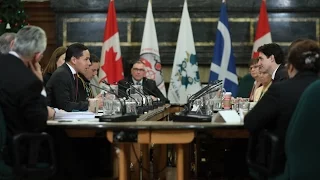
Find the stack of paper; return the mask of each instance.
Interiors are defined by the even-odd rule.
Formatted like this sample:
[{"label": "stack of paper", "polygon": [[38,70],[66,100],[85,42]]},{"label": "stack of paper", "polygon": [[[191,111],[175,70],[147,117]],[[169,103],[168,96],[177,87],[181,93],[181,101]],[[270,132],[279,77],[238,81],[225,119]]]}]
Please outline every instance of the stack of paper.
[{"label": "stack of paper", "polygon": [[95,118],[95,114],[94,113],[85,111],[86,112],[56,112],[55,117],[56,120],[65,119],[93,119]]}]

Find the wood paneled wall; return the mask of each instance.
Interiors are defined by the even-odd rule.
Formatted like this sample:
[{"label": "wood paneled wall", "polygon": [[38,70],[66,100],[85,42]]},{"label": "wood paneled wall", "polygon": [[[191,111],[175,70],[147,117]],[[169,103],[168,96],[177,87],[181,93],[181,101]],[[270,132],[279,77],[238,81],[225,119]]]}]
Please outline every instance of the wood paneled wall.
[{"label": "wood paneled wall", "polygon": [[44,68],[49,60],[52,53],[56,48],[57,47],[56,36],[56,24],[55,15],[53,10],[50,6],[50,1],[45,1],[47,2],[25,2],[24,7],[25,5],[25,12],[27,13],[28,17],[28,22],[32,25],[38,26],[42,28],[46,32],[47,38],[47,48],[44,54],[44,56],[41,62],[42,68]]}]

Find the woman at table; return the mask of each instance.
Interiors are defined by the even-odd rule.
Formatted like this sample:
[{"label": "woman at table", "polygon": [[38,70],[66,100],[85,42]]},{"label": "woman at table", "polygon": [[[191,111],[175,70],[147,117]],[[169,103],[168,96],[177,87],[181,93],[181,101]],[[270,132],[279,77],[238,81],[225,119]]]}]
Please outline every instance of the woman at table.
[{"label": "woman at table", "polygon": [[[244,117],[244,125],[249,131],[251,136],[255,136],[259,137],[262,131],[266,130],[276,135],[279,139],[280,143],[280,147],[277,153],[278,160],[276,170],[278,175],[279,174],[283,173],[286,160],[284,150],[284,143],[287,128],[292,115],[301,96],[305,89],[313,82],[317,80],[320,67],[320,49],[316,41],[305,39],[307,40],[300,40],[295,42],[290,46],[287,59],[287,66],[289,77],[290,79],[278,83],[272,84],[266,93],[250,112]],[[259,138],[257,148],[257,161],[260,163],[267,163],[264,161],[268,155],[264,151],[261,138]]]},{"label": "woman at table", "polygon": [[56,49],[51,56],[47,65],[43,72],[43,78],[44,86],[46,86],[46,84],[49,80],[54,71],[63,64],[65,63],[65,59],[66,47],[61,46]]},{"label": "woman at table", "polygon": [[272,78],[270,74],[266,72],[260,72],[257,79],[259,80],[259,82],[263,85],[259,87],[254,91],[254,96],[253,101],[256,102],[260,100],[267,91],[270,86],[272,83]]}]

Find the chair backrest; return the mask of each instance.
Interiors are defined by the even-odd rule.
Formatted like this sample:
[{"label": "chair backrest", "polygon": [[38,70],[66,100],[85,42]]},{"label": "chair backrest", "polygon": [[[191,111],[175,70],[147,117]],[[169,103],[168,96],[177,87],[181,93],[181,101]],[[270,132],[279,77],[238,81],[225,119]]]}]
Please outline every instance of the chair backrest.
[{"label": "chair backrest", "polygon": [[287,157],[286,172],[290,177],[291,180],[298,179],[319,179],[320,175],[320,140],[318,139],[320,136],[320,119],[319,115],[320,105],[320,79],[310,85],[305,91],[301,97],[299,102],[293,115],[288,128],[286,136],[286,141],[285,148]]},{"label": "chair backrest", "polygon": [[13,169],[4,162],[3,157],[5,156],[4,154],[6,143],[6,137],[7,139],[6,132],[6,125],[4,115],[1,106],[0,107],[0,179],[6,180],[10,180],[14,178],[13,171]]}]

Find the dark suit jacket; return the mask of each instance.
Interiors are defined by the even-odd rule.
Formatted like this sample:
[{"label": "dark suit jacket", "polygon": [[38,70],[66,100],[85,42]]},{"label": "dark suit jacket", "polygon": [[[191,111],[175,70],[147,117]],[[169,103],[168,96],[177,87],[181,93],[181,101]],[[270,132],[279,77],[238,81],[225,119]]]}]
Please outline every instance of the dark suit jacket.
[{"label": "dark suit jacket", "polygon": [[0,82],[0,105],[3,111],[7,126],[7,131],[9,138],[16,134],[23,132],[36,132],[44,130],[46,126],[46,122],[48,117],[47,106],[45,98],[41,93],[43,89],[43,85],[41,81],[36,77],[30,69],[28,69],[20,59],[10,54],[0,56],[0,67],[3,67],[0,72],[1,81]]},{"label": "dark suit jacket", "polygon": [[[143,90],[144,91],[146,95],[152,95],[156,97],[160,98],[160,100],[166,103],[168,103],[170,102],[162,93],[158,88],[154,80],[148,79],[144,77],[142,82]],[[122,91],[126,92],[126,91],[130,86],[125,82],[133,83],[132,77],[130,76],[124,79],[119,81],[118,83],[118,87],[120,91]],[[121,93],[118,94],[121,96]]]},{"label": "dark suit jacket", "polygon": [[[69,112],[73,110],[86,111],[88,108],[88,101],[79,101],[79,92],[77,98],[76,95],[76,89],[74,77],[70,69],[66,63],[65,63],[56,70],[52,75],[46,86],[48,104],[53,107],[57,108],[62,109]],[[82,83],[80,82],[78,81],[78,83]]]},{"label": "dark suit jacket", "polygon": [[284,65],[280,65],[276,72],[275,76],[273,80],[273,83],[282,81],[288,79],[288,74],[287,69]]},{"label": "dark suit jacket", "polygon": [[[262,98],[249,113],[245,116],[244,121],[244,126],[248,129],[252,136],[256,136],[265,129],[273,133],[278,136],[281,143],[280,151],[278,155],[280,159],[278,163],[279,165],[278,172],[283,172],[284,168],[285,160],[286,162],[284,151],[284,142],[287,128],[289,124],[291,117],[293,114],[300,97],[304,91],[310,84],[318,79],[317,74],[310,72],[301,72],[291,79],[273,84],[272,84],[268,90]],[[259,151],[260,153],[260,157],[265,157],[266,155],[260,147]]]}]

